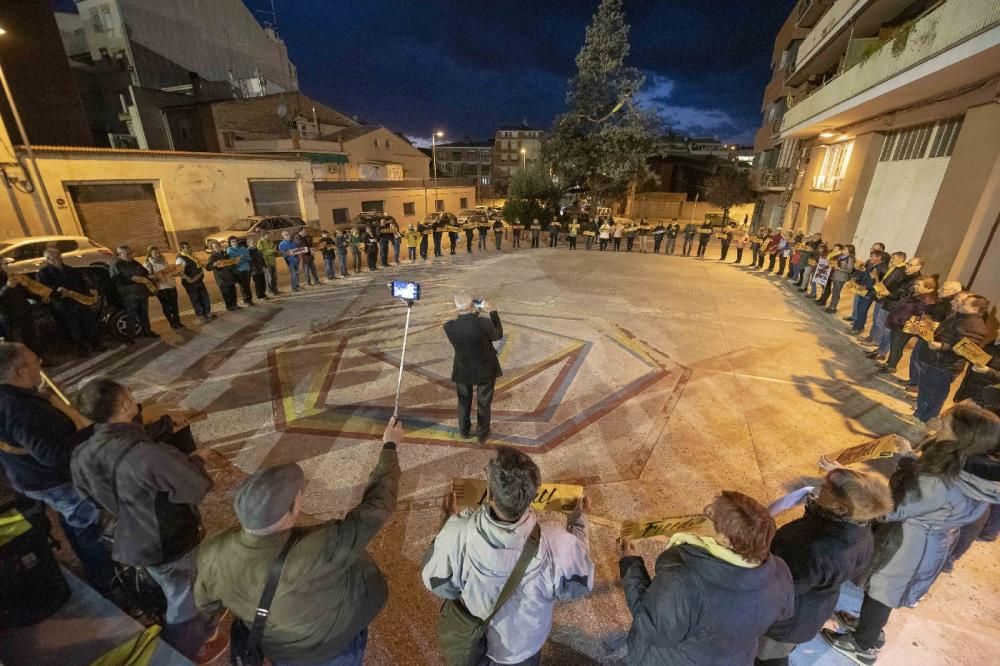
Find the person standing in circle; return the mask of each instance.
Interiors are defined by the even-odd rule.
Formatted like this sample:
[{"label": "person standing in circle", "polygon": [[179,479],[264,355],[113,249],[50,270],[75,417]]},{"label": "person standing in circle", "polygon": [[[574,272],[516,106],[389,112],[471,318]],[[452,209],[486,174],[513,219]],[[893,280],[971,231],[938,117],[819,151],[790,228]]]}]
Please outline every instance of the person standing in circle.
[{"label": "person standing in circle", "polygon": [[[496,351],[492,343],[503,338],[503,328],[498,314],[489,301],[482,301],[477,309],[471,294],[461,290],[453,298],[459,317],[445,323],[444,330],[455,351],[452,379],[456,384],[458,400],[458,424],[461,437],[468,438],[471,433],[471,408],[473,389],[477,391],[477,438],[480,444],[486,443],[490,435],[491,407],[496,379],[502,372]],[[479,309],[488,314],[488,318],[479,316]]]}]

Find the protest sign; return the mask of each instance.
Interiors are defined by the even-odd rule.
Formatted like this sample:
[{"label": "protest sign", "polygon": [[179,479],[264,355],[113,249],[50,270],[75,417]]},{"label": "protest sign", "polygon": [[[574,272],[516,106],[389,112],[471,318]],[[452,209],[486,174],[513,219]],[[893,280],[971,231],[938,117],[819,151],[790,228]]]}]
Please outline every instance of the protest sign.
[{"label": "protest sign", "polygon": [[620,532],[620,538],[635,540],[658,536],[670,536],[678,532],[697,529],[709,521],[704,514],[690,514],[654,520],[642,521],[627,521],[623,523]]},{"label": "protest sign", "polygon": [[890,291],[886,288],[882,282],[876,282],[873,288],[878,297],[882,298],[886,297],[890,295]]},{"label": "protest sign", "polygon": [[[567,512],[573,510],[584,495],[584,490],[582,486],[565,484],[541,484],[532,503],[532,508],[538,511],[560,511]],[[481,505],[486,503],[488,498],[488,484],[486,480],[476,479],[454,479],[453,487],[459,506],[463,508]]]},{"label": "protest sign", "polygon": [[819,286],[825,286],[830,278],[832,270],[832,266],[827,263],[816,268],[813,275],[812,282]]},{"label": "protest sign", "polygon": [[909,448],[909,442],[898,435],[891,434],[850,447],[824,457],[844,466],[870,460],[890,458],[901,450]]},{"label": "protest sign", "polygon": [[929,342],[934,340],[934,334],[939,324],[926,314],[918,317],[911,317],[903,324],[903,332],[915,335]]},{"label": "protest sign", "polygon": [[952,347],[954,353],[964,358],[974,365],[987,366],[992,359],[992,356],[986,352],[980,347],[968,339],[963,337]]}]

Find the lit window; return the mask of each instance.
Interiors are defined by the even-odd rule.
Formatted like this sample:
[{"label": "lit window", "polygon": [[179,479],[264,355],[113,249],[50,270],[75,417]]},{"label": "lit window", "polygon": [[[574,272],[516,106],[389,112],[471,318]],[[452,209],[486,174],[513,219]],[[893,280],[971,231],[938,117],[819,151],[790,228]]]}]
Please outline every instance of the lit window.
[{"label": "lit window", "polygon": [[853,148],[854,141],[848,141],[825,146],[825,154],[819,170],[812,183],[812,189],[828,191],[839,190],[847,168]]}]

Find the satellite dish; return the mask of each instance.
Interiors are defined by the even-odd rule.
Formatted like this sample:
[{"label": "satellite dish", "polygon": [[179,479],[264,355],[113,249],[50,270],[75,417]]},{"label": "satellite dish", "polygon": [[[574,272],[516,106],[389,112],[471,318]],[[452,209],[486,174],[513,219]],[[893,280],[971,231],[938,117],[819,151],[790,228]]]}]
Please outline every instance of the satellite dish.
[{"label": "satellite dish", "polygon": [[283,103],[277,107],[277,115],[282,118],[283,118],[289,113],[287,108]]}]

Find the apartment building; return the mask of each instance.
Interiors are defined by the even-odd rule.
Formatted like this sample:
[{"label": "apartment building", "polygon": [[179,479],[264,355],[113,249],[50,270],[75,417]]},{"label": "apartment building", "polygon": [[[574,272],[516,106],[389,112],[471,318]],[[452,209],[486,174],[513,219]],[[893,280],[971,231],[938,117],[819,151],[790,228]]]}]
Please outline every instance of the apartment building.
[{"label": "apartment building", "polygon": [[756,138],[757,161],[752,177],[757,194],[754,224],[820,234],[832,241],[854,243],[861,255],[875,241],[926,259],[928,272],[961,281],[996,302],[1000,299],[1000,145],[1000,0],[800,0],[779,32],[775,47],[775,74],[764,94],[764,123]]},{"label": "apartment building", "polygon": [[505,194],[511,175],[521,169],[536,164],[540,161],[544,131],[528,126],[526,121],[519,125],[509,125],[501,126],[496,132],[494,138],[492,173],[494,190],[499,194]]},{"label": "apartment building", "polygon": [[[439,177],[476,178],[479,185],[489,186],[491,182],[492,158],[494,140],[484,141],[476,141],[469,139],[461,141],[438,144],[435,150]],[[424,149],[425,153],[430,154],[430,149]]]},{"label": "apartment building", "polygon": [[270,25],[261,25],[242,0],[76,0],[76,13],[62,12],[55,13],[66,56],[74,70],[96,144],[120,148],[172,149],[160,117],[163,110],[196,102],[257,97],[298,90],[297,68],[290,61],[285,43]]}]

